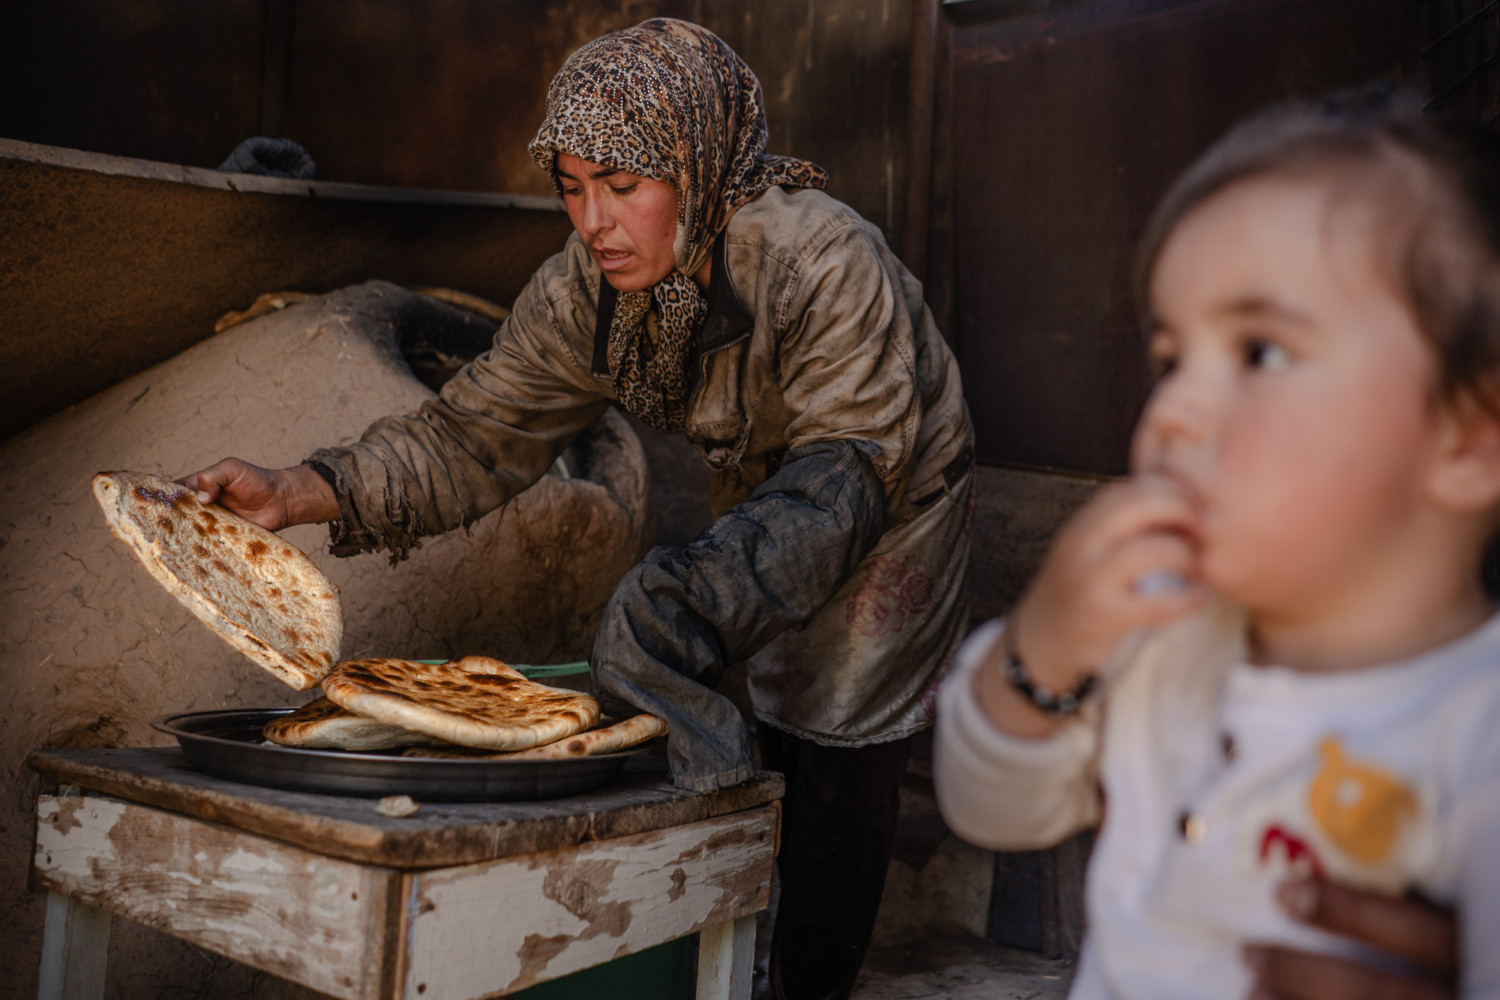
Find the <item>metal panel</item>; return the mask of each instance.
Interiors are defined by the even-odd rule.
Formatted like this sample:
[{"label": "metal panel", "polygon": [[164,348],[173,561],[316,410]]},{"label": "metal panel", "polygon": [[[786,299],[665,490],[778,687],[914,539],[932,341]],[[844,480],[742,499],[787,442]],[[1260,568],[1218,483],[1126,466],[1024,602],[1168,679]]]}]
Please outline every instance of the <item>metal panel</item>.
[{"label": "metal panel", "polygon": [[526,149],[543,117],[547,84],[570,52],[597,36],[655,16],[692,17],[693,0],[670,0],[662,3],[502,0],[437,3],[389,2],[385,0],[325,0],[298,3],[291,35],[284,132],[310,146],[322,176],[352,182],[552,195],[550,180],[534,165]]},{"label": "metal panel", "polygon": [[259,131],[262,70],[267,28],[266,0],[216,0],[209,6],[185,0],[134,0],[104,4],[91,0],[49,0],[45,3],[11,2],[0,11],[0,133],[0,137],[206,167],[217,167],[239,141]]},{"label": "metal panel", "polygon": [[893,246],[900,248],[906,212],[911,46],[915,0],[820,0],[815,4],[788,2],[746,4],[741,0],[703,0],[701,22],[733,46],[757,74],[766,96],[770,151],[810,159],[828,169],[832,179],[829,192],[881,228]]},{"label": "metal panel", "polygon": [[1109,474],[1125,471],[1129,432],[1147,391],[1129,282],[1133,245],[1155,200],[1180,170],[1234,120],[1268,103],[1382,76],[1412,77],[1416,57],[1411,5],[1400,0],[1097,0],[1066,5],[1059,13],[1005,19],[981,2],[947,8],[953,28],[955,240],[958,347],[983,460]]},{"label": "metal panel", "polygon": [[554,198],[547,201],[314,184],[227,174],[0,141],[0,311],[0,436],[7,435],[211,336],[215,320],[229,310],[246,308],[263,291],[323,292],[376,277],[403,285],[447,285],[508,306],[538,264],[560,248],[571,228]]},{"label": "metal panel", "polygon": [[1485,125],[1491,125],[1500,120],[1500,0],[1420,0],[1417,11],[1423,45],[1421,55],[1423,83],[1429,96],[1428,106]]}]

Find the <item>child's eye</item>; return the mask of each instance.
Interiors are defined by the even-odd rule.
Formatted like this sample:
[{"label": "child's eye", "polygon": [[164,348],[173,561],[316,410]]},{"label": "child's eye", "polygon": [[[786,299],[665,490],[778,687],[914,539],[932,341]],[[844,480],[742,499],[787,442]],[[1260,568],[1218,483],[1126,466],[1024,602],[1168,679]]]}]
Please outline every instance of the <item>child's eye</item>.
[{"label": "child's eye", "polygon": [[1170,338],[1159,332],[1150,337],[1147,347],[1148,362],[1152,373],[1158,381],[1172,373],[1177,366],[1178,358],[1176,349]]},{"label": "child's eye", "polygon": [[1260,338],[1251,338],[1246,341],[1243,349],[1245,362],[1249,367],[1266,371],[1281,371],[1290,365],[1291,358],[1286,349],[1279,344]]},{"label": "child's eye", "polygon": [[627,195],[636,189],[637,185],[636,183],[631,183],[631,184],[619,186],[612,186],[612,190],[619,195]]},{"label": "child's eye", "polygon": [[568,188],[564,187],[561,194],[565,197],[573,197],[579,195],[582,189],[577,188]]}]

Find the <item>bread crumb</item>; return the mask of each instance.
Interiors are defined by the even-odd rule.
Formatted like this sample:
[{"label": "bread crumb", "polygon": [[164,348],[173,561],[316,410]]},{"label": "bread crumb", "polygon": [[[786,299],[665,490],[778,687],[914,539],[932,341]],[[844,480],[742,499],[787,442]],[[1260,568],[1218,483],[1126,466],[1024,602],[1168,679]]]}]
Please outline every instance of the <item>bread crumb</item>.
[{"label": "bread crumb", "polygon": [[413,815],[421,808],[409,795],[385,796],[376,804],[375,810],[378,814],[394,818],[403,818]]}]

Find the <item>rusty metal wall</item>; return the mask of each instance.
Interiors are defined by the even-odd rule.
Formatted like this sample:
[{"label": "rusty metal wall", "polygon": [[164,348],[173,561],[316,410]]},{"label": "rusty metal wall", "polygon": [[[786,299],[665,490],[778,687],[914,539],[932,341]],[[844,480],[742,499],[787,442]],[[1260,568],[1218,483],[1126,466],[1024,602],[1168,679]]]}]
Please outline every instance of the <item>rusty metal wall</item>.
[{"label": "rusty metal wall", "polygon": [[106,4],[77,0],[28,5],[11,0],[0,15],[0,137],[201,167],[217,167],[239,140],[258,134],[291,137],[312,152],[322,181],[548,195],[551,189],[524,150],[542,117],[546,84],[569,52],[598,35],[659,15],[692,19],[719,33],[756,70],[766,92],[772,151],[814,158],[832,171],[835,193],[897,238],[905,199],[908,72],[913,0],[823,0],[815,5],[789,0],[636,0],[535,2],[531,0],[302,0],[216,0],[210,10],[191,0],[135,0]]},{"label": "rusty metal wall", "polygon": [[266,30],[265,0],[213,0],[211,6],[176,0],[133,0],[107,3],[94,0],[50,0],[44,3],[4,0],[0,9],[0,137],[204,167],[217,166],[239,140],[258,133]]},{"label": "rusty metal wall", "polygon": [[0,227],[0,440],[212,335],[217,317],[249,306],[262,291],[321,292],[377,278],[412,286],[445,285],[507,305],[572,229],[554,200],[473,195],[441,200],[406,191],[239,176],[232,190],[226,174],[88,154],[55,155],[55,150],[0,140],[0,219],[18,222]]},{"label": "rusty metal wall", "polygon": [[882,228],[893,247],[901,248],[906,213],[911,33],[915,0],[820,0],[816,3],[787,0],[751,3],[740,0],[702,0],[702,23],[728,41],[756,72],[766,93],[770,151],[811,159],[828,169],[832,178],[830,192]]},{"label": "rusty metal wall", "polygon": [[436,3],[345,0],[293,3],[286,0],[291,22],[282,132],[311,147],[323,176],[355,183],[551,194],[551,185],[525,151],[542,118],[547,83],[569,53],[596,36],[658,15],[693,18],[693,0],[596,3],[579,0],[545,3],[513,0]]},{"label": "rusty metal wall", "polygon": [[1148,389],[1128,283],[1133,245],[1151,207],[1175,174],[1234,120],[1266,103],[1378,77],[1413,78],[1417,45],[1409,0],[1091,0],[1049,4],[1047,13],[1013,14],[1044,5],[976,1],[946,7],[951,38],[953,233],[957,342],[983,461],[1099,473],[1123,472],[1130,430]]}]

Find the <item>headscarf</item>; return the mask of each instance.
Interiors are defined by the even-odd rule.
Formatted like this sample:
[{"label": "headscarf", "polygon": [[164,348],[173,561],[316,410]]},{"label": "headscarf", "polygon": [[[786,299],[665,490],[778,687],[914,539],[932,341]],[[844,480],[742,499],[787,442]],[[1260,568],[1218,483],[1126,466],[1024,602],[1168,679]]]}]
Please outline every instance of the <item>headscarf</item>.
[{"label": "headscarf", "polygon": [[[651,288],[618,295],[608,337],[608,358],[616,395],[632,413],[659,430],[678,431],[684,426],[687,383],[686,367],[708,311],[707,301],[691,277],[704,263],[734,210],[775,185],[825,189],[829,179],[824,169],[807,161],[765,154],[767,130],[762,92],[756,76],[731,48],[707,29],[681,20],[656,18],[586,43],[569,57],[548,88],[546,117],[528,150],[559,187],[554,161],[560,153],[672,184],[679,193],[674,245],[675,270]],[[655,305],[659,333],[655,345],[646,331],[646,317]]]}]

